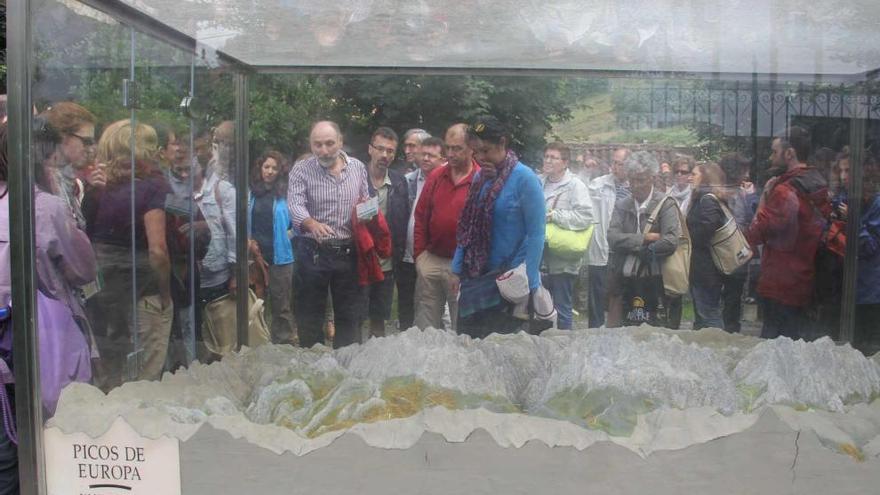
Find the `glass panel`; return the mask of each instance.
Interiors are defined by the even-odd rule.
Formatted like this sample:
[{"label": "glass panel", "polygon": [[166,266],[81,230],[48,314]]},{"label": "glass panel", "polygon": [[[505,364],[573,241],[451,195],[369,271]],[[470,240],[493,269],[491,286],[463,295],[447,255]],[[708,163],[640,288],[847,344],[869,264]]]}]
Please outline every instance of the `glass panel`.
[{"label": "glass panel", "polygon": [[[181,104],[193,92],[193,55],[115,22],[106,15],[78,4],[44,2],[35,7],[34,72],[40,76],[33,80],[36,201],[40,330],[53,322],[55,333],[40,332],[44,407],[50,418],[62,388],[72,381],[89,382],[106,392],[130,380],[158,380],[163,372],[190,364],[196,358],[206,362],[212,355],[203,349],[199,355],[195,339],[200,239],[189,232],[208,231],[191,227],[199,222],[194,183],[201,180],[196,152],[196,117],[183,111]],[[207,245],[208,233],[201,237],[201,244]]]},{"label": "glass panel", "polygon": [[729,73],[858,74],[880,65],[878,54],[870,48],[880,42],[880,35],[872,28],[880,19],[880,9],[873,1],[836,1],[824,3],[821,9],[786,8],[773,2],[750,0],[731,3],[719,0],[640,2],[623,5],[613,0],[591,2],[514,0],[475,3],[458,0],[420,1],[377,0],[292,2],[283,0],[211,2],[163,0],[125,0],[129,5],[188,35],[252,65],[277,66],[463,67],[482,68],[544,68]]},{"label": "glass panel", "polygon": [[134,180],[135,204],[139,205],[149,234],[152,228],[154,232],[136,252],[136,264],[150,269],[137,274],[138,299],[137,314],[139,329],[139,379],[159,379],[163,370],[173,371],[196,360],[194,291],[192,286],[195,240],[189,237],[191,221],[197,210],[190,175],[192,167],[190,146],[191,120],[181,105],[192,92],[193,53],[179,50],[160,40],[138,33],[135,43],[135,77],[138,100],[135,115],[139,133],[143,133],[144,145],[151,150],[150,166],[153,170]]},{"label": "glass panel", "polygon": [[[880,127],[877,120],[871,119],[867,121],[864,148],[860,160],[862,164],[861,177],[861,199],[857,243],[857,277],[855,291],[855,314],[854,345],[868,355],[876,355],[880,350],[880,312],[880,279],[877,274],[880,273],[880,225],[880,158],[877,147],[880,142]],[[850,177],[847,165],[854,170],[856,166],[851,157],[845,160],[843,156],[836,169],[841,177],[841,182]],[[879,102],[878,96],[871,94],[866,101],[874,103]],[[839,198],[835,205],[843,202]],[[851,179],[848,185],[854,185]],[[851,213],[847,218],[853,218]]]},{"label": "glass panel", "polygon": [[199,351],[210,360],[230,351],[237,341],[235,295],[236,241],[237,210],[247,206],[237,201],[237,168],[245,165],[236,163],[236,141],[234,83],[232,72],[218,62],[211,50],[199,50],[194,66],[194,95],[192,112],[194,123],[193,147],[194,155],[193,169],[195,200],[197,211],[193,229],[196,233],[195,259],[199,260],[198,286],[196,292],[196,326],[201,329],[205,344],[198,343]]},{"label": "glass panel", "polygon": [[[780,225],[757,225],[754,231],[755,257],[733,273],[702,278],[715,269],[705,245],[695,247],[703,265],[694,268],[697,288],[709,283],[720,290],[708,321],[698,312],[691,289],[681,297],[658,300],[658,310],[672,329],[716,326],[757,336],[778,334],[779,319],[792,337],[813,340],[826,335],[838,341],[844,305],[844,246],[825,246],[829,228],[843,237],[846,227],[838,210],[845,194],[836,164],[849,142],[852,115],[876,116],[867,103],[878,97],[857,98],[850,87],[762,78],[701,80],[644,78],[635,79],[420,76],[331,76],[261,75],[254,78],[251,95],[251,144],[253,157],[275,149],[291,159],[309,156],[310,115],[323,115],[342,123],[346,151],[369,166],[372,157],[371,134],[382,125],[398,131],[396,166],[409,171],[402,137],[406,130],[419,127],[439,136],[454,122],[471,120],[483,110],[468,110],[483,96],[488,95],[485,104],[506,123],[544,115],[542,124],[513,125],[514,146],[526,164],[541,172],[544,144],[558,139],[570,145],[572,166],[587,184],[612,171],[616,150],[646,151],[658,161],[661,170],[654,178],[654,187],[678,199],[685,216],[692,196],[693,169],[711,170],[714,190],[726,202],[742,233],[748,234],[765,189],[768,196],[785,167],[771,157],[776,137],[784,137],[780,144],[788,147],[787,131],[797,128],[802,135],[799,163],[810,166],[811,189],[788,191],[811,198],[786,232]],[[574,298],[575,324],[605,323],[604,310],[613,310],[612,325],[627,323],[628,302],[615,298],[610,307],[596,306],[590,319],[588,269],[583,269]],[[791,259],[787,252],[790,244],[811,245],[817,261]],[[598,268],[610,263],[599,250],[591,254]],[[769,249],[769,274],[761,272],[764,249]],[[796,224],[809,216],[817,233]],[[401,301],[397,298],[391,320],[400,319]],[[599,232],[593,244],[607,243],[607,232]],[[412,324],[404,301],[404,329]],[[553,114],[555,108],[567,108],[573,114]],[[804,319],[786,316],[793,307]],[[803,262],[800,271],[786,264]],[[297,105],[284,106],[284,101],[296,101]],[[782,246],[782,266],[777,260]],[[366,308],[361,319],[370,319]]]},{"label": "glass panel", "polygon": [[107,390],[123,381],[126,357],[131,348],[131,290],[116,282],[131,281],[131,271],[115,272],[131,265],[130,200],[120,196],[109,209],[104,204],[113,190],[128,191],[131,162],[128,139],[101,140],[110,130],[130,125],[132,111],[124,106],[124,95],[130,86],[133,42],[130,30],[101,13],[78,4],[48,1],[33,5],[34,78],[32,88],[35,111],[32,153],[37,186],[35,198],[37,259],[39,339],[43,406],[47,417],[51,417],[62,389],[71,382],[89,382]]},{"label": "glass panel", "polygon": [[[100,400],[71,401],[53,421],[67,431],[113,423],[119,410],[139,429],[146,415],[183,438],[184,484],[243,491],[263,473],[243,478],[236,469],[198,470],[208,458],[225,468],[231,450],[193,434],[205,421],[279,452],[340,448],[319,437],[355,427],[372,447],[410,448],[425,428],[468,443],[469,428],[482,427],[508,442],[534,440],[563,445],[610,441],[678,467],[657,445],[672,449],[732,436],[752,426],[773,405],[781,435],[762,436],[764,452],[797,444],[797,431],[812,424],[823,445],[861,459],[875,455],[880,414],[870,402],[880,394],[875,352],[877,208],[880,92],[869,85],[829,84],[825,75],[855,74],[880,65],[870,48],[878,9],[863,2],[846,9],[777,15],[776,6],[755,2],[670,2],[665,7],[565,4],[368,1],[295,5],[285,0],[246,3],[143,0],[127,2],[198,39],[192,54],[67,0],[35,5],[34,142],[42,377],[48,418],[70,374],[107,392]],[[218,50],[257,64],[388,67],[389,74],[261,74],[250,76],[246,102],[242,81]],[[247,304],[250,346],[271,337],[273,344],[234,354],[245,289],[234,282],[248,268],[257,302]],[[627,77],[609,78],[590,72],[495,75],[498,68],[630,70]],[[460,75],[401,75],[389,69],[415,66],[456,67]],[[256,449],[245,462],[271,467],[263,484],[274,485],[272,463],[288,459]],[[452,455],[449,467],[430,476],[458,476],[470,458]],[[502,290],[520,293],[516,303],[502,301],[496,274],[512,269]],[[660,77],[654,70],[704,71],[713,77]],[[706,469],[730,469],[726,459],[698,459]],[[356,468],[386,461],[378,448]],[[269,334],[261,333],[258,304],[264,304]],[[504,456],[535,455],[531,449],[506,449]],[[788,459],[780,469],[787,484],[793,468]],[[754,28],[753,16],[779,20]],[[246,113],[249,143],[241,134]],[[385,488],[399,479],[382,475]],[[181,373],[160,381],[163,370]],[[399,437],[401,423],[414,429]]]}]

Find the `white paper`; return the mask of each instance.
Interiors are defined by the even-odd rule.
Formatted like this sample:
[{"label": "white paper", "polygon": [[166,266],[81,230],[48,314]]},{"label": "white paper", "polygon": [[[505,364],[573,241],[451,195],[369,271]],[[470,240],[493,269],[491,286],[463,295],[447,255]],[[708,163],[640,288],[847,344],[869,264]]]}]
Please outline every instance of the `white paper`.
[{"label": "white paper", "polygon": [[179,444],[176,438],[162,437],[154,440],[142,437],[120,417],[106,433],[95,439],[84,433],[65,434],[59,428],[50,428],[45,431],[46,471],[48,495],[124,493],[130,495],[181,495]]},{"label": "white paper", "polygon": [[379,208],[378,197],[371,197],[371,198],[361,203],[356,206],[356,211],[358,219],[362,221],[370,220],[371,219],[378,214]]}]

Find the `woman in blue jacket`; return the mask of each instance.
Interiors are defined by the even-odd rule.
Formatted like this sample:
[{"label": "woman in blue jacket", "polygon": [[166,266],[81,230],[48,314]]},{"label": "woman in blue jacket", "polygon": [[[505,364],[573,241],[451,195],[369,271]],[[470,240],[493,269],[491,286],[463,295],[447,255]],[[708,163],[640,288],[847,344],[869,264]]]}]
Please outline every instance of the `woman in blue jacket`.
[{"label": "woman in blue jacket", "polygon": [[856,345],[869,355],[880,350],[880,333],[877,329],[877,322],[880,317],[880,165],[868,159],[864,168],[863,194],[862,209],[858,239],[858,269],[856,295]]},{"label": "woman in blue jacket", "polygon": [[293,344],[295,326],[291,303],[292,299],[294,259],[291,241],[292,224],[286,200],[289,168],[281,154],[275,151],[268,151],[258,159],[251,171],[251,191],[248,214],[249,222],[249,251],[268,272],[268,292],[272,315],[271,338],[274,343]]},{"label": "woman in blue jacket", "polygon": [[[525,262],[531,291],[535,291],[540,285],[539,270],[543,251],[545,227],[545,202],[541,184],[536,174],[528,167],[521,163],[510,148],[511,139],[503,124],[493,117],[485,117],[478,120],[468,131],[468,144],[481,168],[474,178],[457,228],[457,246],[452,264],[452,272],[459,277],[453,281],[453,291],[457,293],[460,285],[471,284],[489,272],[509,269]],[[511,305],[503,300],[499,302],[496,294],[490,294],[493,288],[490,284],[479,284],[488,289],[487,294],[460,300],[458,330],[474,337],[483,337],[491,333],[511,333],[519,330],[523,322],[511,316]]]}]

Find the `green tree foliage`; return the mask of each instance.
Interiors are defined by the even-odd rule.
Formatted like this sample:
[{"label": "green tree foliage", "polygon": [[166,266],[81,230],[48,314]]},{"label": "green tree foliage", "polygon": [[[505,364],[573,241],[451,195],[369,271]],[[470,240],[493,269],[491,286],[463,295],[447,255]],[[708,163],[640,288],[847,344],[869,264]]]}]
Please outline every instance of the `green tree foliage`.
[{"label": "green tree foliage", "polygon": [[337,103],[324,82],[316,76],[298,76],[261,74],[254,77],[251,82],[249,100],[250,125],[249,130],[252,155],[255,156],[269,149],[275,149],[295,158],[308,150],[308,135],[312,121],[319,119],[331,119],[338,120]]},{"label": "green tree foliage", "polygon": [[[510,76],[346,75],[254,74],[250,79],[249,106],[251,150],[253,156],[271,148],[295,156],[308,150],[307,137],[311,123],[322,118],[337,121],[346,132],[346,141],[357,155],[362,154],[371,131],[382,124],[403,133],[407,128],[423,127],[439,137],[450,124],[471,121],[481,114],[492,114],[508,124],[513,135],[513,145],[527,163],[537,163],[553,123],[571,118],[571,111],[588,95],[607,88],[606,80],[539,76]],[[38,109],[65,98],[78,101],[95,113],[101,126],[133,115],[140,122],[169,124],[184,136],[191,128],[198,132],[234,116],[233,72],[142,34],[134,34],[124,25],[95,23],[92,19],[60,16],[72,25],[44,25],[37,38],[38,54],[34,96]],[[124,80],[135,79],[138,103],[134,111],[122,105]],[[195,103],[195,119],[181,111],[181,100],[192,92]],[[68,33],[62,38],[52,33]]]},{"label": "green tree foliage", "polygon": [[[308,151],[307,136],[312,122],[319,119],[334,119],[345,129],[347,141],[357,153],[364,147],[371,131],[381,125],[389,126],[401,133],[412,127],[422,127],[439,136],[452,123],[471,121],[481,114],[493,114],[510,125],[514,148],[530,163],[536,163],[553,122],[568,119],[586,85],[558,78],[519,77],[441,76],[336,76],[257,74],[250,79],[250,150],[255,155],[272,148],[292,156]],[[183,131],[189,128],[189,120],[179,109],[180,100],[189,94],[190,72],[188,65],[177,67],[160,66],[141,59],[136,64],[135,75],[140,103],[134,114],[142,123],[163,122]],[[123,80],[129,77],[126,69],[81,69],[72,81],[68,94],[88,107],[104,123],[130,117],[131,111],[121,105]],[[196,128],[211,126],[234,115],[234,92],[231,71],[196,67],[193,93],[201,116]]]},{"label": "green tree foliage", "polygon": [[367,76],[345,77],[340,76],[327,79],[330,92],[336,97],[339,113],[352,117],[346,121],[353,132],[363,134],[380,125],[389,126],[401,132],[412,127],[421,127],[438,136],[450,125],[457,122],[469,122],[479,115],[492,114],[509,125],[513,135],[513,147],[530,163],[536,163],[546,143],[545,139],[554,122],[571,118],[571,111],[585,95],[603,89],[604,81],[542,77],[450,76]]}]

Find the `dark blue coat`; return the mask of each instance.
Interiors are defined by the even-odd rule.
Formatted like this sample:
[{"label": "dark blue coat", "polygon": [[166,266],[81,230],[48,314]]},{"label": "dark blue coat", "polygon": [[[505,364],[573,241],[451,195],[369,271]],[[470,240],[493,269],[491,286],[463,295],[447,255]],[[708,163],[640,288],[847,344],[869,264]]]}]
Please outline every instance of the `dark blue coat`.
[{"label": "dark blue coat", "polygon": [[[391,233],[392,247],[392,258],[395,264],[401,260],[405,251],[408,223],[412,206],[409,197],[407,182],[404,174],[399,171],[389,168],[388,175],[391,185],[387,200],[387,212],[386,219]],[[377,191],[373,186],[372,181],[368,181],[370,197],[377,196]]]}]

